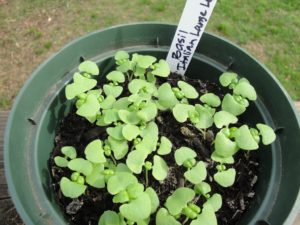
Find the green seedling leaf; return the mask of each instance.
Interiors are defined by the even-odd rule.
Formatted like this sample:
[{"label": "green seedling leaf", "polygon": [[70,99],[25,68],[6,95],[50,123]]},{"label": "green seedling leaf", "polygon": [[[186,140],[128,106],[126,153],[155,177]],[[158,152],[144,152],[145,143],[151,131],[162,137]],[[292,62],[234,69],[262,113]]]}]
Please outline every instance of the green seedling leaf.
[{"label": "green seedling leaf", "polygon": [[151,201],[151,214],[155,212],[156,211],[158,207],[160,202],[159,201],[158,195],[157,194],[153,188],[152,187],[148,187],[145,191],[145,193],[147,193],[148,194]]},{"label": "green seedling leaf", "polygon": [[178,102],[178,101],[175,95],[172,90],[171,85],[168,83],[163,83],[158,89],[158,103],[162,106],[166,108],[173,108]]},{"label": "green seedling leaf", "polygon": [[127,188],[127,192],[130,198],[130,199],[134,199],[138,198],[142,193],[143,195],[144,189],[144,185],[140,183],[132,183],[134,184],[130,184]]},{"label": "green seedling leaf", "polygon": [[87,78],[78,73],[75,73],[73,77],[74,83],[72,83],[67,85],[65,90],[66,98],[69,100],[73,99],[75,97],[80,94],[92,89],[93,88],[97,85],[97,81],[96,80]]},{"label": "green seedling leaf", "polygon": [[114,106],[113,105],[116,101],[115,97],[111,95],[109,95],[100,103],[100,107],[105,110],[110,109]]},{"label": "green seedling leaf", "polygon": [[86,176],[86,183],[93,187],[98,188],[104,188],[105,186],[105,176],[101,173],[104,169],[104,165],[102,164],[94,164],[93,167],[92,173],[90,175]]},{"label": "green seedling leaf", "polygon": [[127,166],[126,164],[122,163],[118,163],[117,168],[116,166],[115,171],[116,173],[121,172],[126,172],[131,173],[131,171]]},{"label": "green seedling leaf", "polygon": [[123,97],[119,99],[113,104],[113,109],[118,110],[125,109],[129,108],[128,107],[131,103],[128,99],[128,97]]},{"label": "green seedling leaf", "polygon": [[218,162],[222,164],[233,164],[234,162],[234,158],[232,156],[226,157],[225,158],[221,156],[220,156],[214,151],[211,156],[211,159],[216,162]]},{"label": "green seedling leaf", "polygon": [[276,137],[276,134],[275,134],[273,129],[270,126],[263,124],[260,123],[256,125],[256,126],[260,132],[260,134],[262,137],[262,142],[264,145],[268,145],[275,141]]},{"label": "green seedling leaf", "polygon": [[102,143],[101,140],[97,139],[88,144],[85,149],[84,154],[85,152],[86,159],[93,163],[105,163],[106,161],[106,159],[104,155],[104,151],[102,147]]},{"label": "green seedling leaf", "polygon": [[145,69],[149,68],[157,59],[155,57],[151,56],[138,55],[137,63],[138,67]]},{"label": "green seedling leaf", "polygon": [[124,137],[122,132],[124,125],[118,125],[114,127],[110,127],[106,129],[106,132],[112,137],[117,140],[124,140]]},{"label": "green seedling leaf", "polygon": [[68,179],[69,178],[63,177],[62,178],[60,181],[60,188],[62,192],[62,194],[66,197],[72,198],[76,198],[83,194],[85,191],[87,186],[85,185],[79,184]]},{"label": "green seedling leaf", "polygon": [[126,60],[129,59],[129,54],[125,51],[118,51],[115,55],[115,57],[114,57],[116,61]]},{"label": "green seedling leaf", "polygon": [[235,99],[232,95],[228,94],[227,93],[223,99],[222,104],[222,110],[225,111],[226,111],[234,115],[235,116],[241,115],[246,109],[246,107],[235,100]]},{"label": "green seedling leaf", "polygon": [[116,69],[121,72],[124,73],[126,73],[130,70],[132,70],[132,62],[128,60],[126,61],[121,63]]},{"label": "green seedling leaf", "polygon": [[65,146],[61,148],[61,152],[66,156],[71,159],[73,159],[77,157],[76,149],[74,147],[70,146]]},{"label": "green seedling leaf", "polygon": [[215,146],[215,151],[217,155],[225,158],[233,156],[238,150],[239,149],[236,142],[232,141],[227,137],[225,135],[221,130],[220,132],[218,132],[215,138],[215,143],[214,148]]},{"label": "green seedling leaf", "polygon": [[204,163],[205,162],[201,161],[197,163],[196,166],[189,170],[184,173],[184,177],[190,182],[194,184],[198,184],[200,183],[206,178],[207,174],[206,168]]},{"label": "green seedling leaf", "polygon": [[108,138],[109,145],[111,146],[111,149],[113,152],[115,159],[119,160],[123,158],[128,152],[128,145],[127,140],[118,140],[110,136]]},{"label": "green seedling leaf", "polygon": [[155,136],[147,135],[145,136],[144,136],[141,142],[135,146],[136,150],[147,152],[149,154],[150,154],[154,151],[156,150],[158,140],[158,136]]},{"label": "green seedling leaf", "polygon": [[96,63],[87,60],[87,61],[82,62],[79,66],[78,68],[80,72],[84,72],[88,73],[92,75],[99,75],[99,69]]},{"label": "green seedling leaf", "polygon": [[116,83],[121,83],[125,82],[125,77],[123,73],[119,71],[113,71],[109,73],[106,77],[108,80],[118,82]]},{"label": "green seedling leaf", "polygon": [[222,206],[222,196],[220,194],[216,193],[214,194],[212,194],[214,195],[210,197],[204,204],[205,207],[206,204],[210,204],[213,208],[216,213]]},{"label": "green seedling leaf", "polygon": [[166,155],[170,153],[172,148],[172,143],[169,139],[164,136],[162,136],[160,140],[160,145],[157,151],[158,154],[161,155]]},{"label": "green seedling leaf", "polygon": [[238,119],[237,117],[230,113],[226,111],[218,111],[220,112],[216,112],[214,116],[214,122],[217,128],[219,128],[219,129],[225,126],[229,126],[229,124],[233,124],[237,123]]},{"label": "green seedling leaf", "polygon": [[179,122],[182,123],[184,123],[187,119],[189,115],[189,111],[193,110],[194,108],[195,107],[191,105],[178,103],[179,104],[176,104],[172,111],[173,111],[174,118]]},{"label": "green seedling leaf", "polygon": [[195,88],[191,85],[183,81],[178,81],[177,86],[178,84],[178,86],[181,90],[186,98],[190,99],[194,99],[198,98],[199,95]]},{"label": "green seedling leaf", "polygon": [[126,190],[124,190],[120,192],[114,196],[112,200],[114,204],[115,203],[122,203],[129,202],[130,200],[129,196]]},{"label": "green seedling leaf", "polygon": [[158,127],[156,123],[152,121],[153,122],[149,122],[146,127],[146,128],[141,130],[141,134],[140,135],[141,137],[150,136],[158,136]]},{"label": "green seedling leaf", "polygon": [[157,76],[164,77],[168,77],[170,73],[170,68],[168,64],[165,60],[161,59],[159,62],[159,63],[154,64],[154,68],[156,68],[152,71],[152,75],[153,74]]},{"label": "green seedling leaf", "polygon": [[59,167],[67,167],[68,163],[68,160],[67,159],[60,156],[56,156],[54,159],[55,164]]},{"label": "green seedling leaf", "polygon": [[152,102],[149,102],[146,106],[137,113],[138,117],[143,121],[147,122],[154,119],[156,116],[158,111],[157,108],[156,104]]},{"label": "green seedling leaf", "polygon": [[195,151],[187,147],[182,147],[178,149],[175,152],[175,160],[177,164],[177,165],[181,166],[186,160],[191,159],[196,157],[197,155]]},{"label": "green seedling leaf", "polygon": [[234,135],[235,139],[235,141],[238,147],[245,150],[254,150],[258,149],[259,146],[258,145],[251,133],[249,128],[247,125],[243,125],[236,131]]},{"label": "green seedling leaf", "polygon": [[132,111],[134,112],[132,112],[127,110],[119,110],[118,114],[120,119],[125,123],[130,124],[136,125],[137,124],[140,122],[140,118],[137,116],[137,112]]},{"label": "green seedling leaf", "polygon": [[157,180],[160,181],[164,180],[167,177],[169,168],[167,164],[161,156],[155,155],[154,158],[152,172],[153,177]]},{"label": "green seedling leaf", "polygon": [[121,94],[123,90],[123,87],[119,86],[113,86],[106,84],[104,86],[103,84],[103,88],[105,95],[106,93],[106,96],[112,95],[115,98],[119,97]]},{"label": "green seedling leaf", "polygon": [[235,180],[236,174],[236,170],[232,168],[229,169],[224,171],[216,172],[218,173],[214,174],[214,179],[217,183],[223,187],[229,187],[233,185]]},{"label": "green seedling leaf", "polygon": [[210,204],[206,204],[208,205],[203,206],[202,212],[197,218],[197,219],[192,221],[190,225],[217,225],[217,219],[213,208]]},{"label": "green seedling leaf", "polygon": [[135,79],[133,80],[128,84],[128,88],[130,92],[130,93],[135,94],[139,93],[142,90],[146,90],[150,93],[153,93],[150,91],[154,91],[155,87],[154,89],[153,84],[150,83],[145,80],[139,79]]},{"label": "green seedling leaf", "polygon": [[76,171],[85,175],[86,176],[87,176],[92,173],[93,168],[92,163],[87,160],[86,160],[82,158],[76,158],[69,161],[68,166],[68,168],[74,171]]},{"label": "green seedling leaf", "polygon": [[212,107],[216,107],[220,106],[221,102],[219,97],[216,95],[212,93],[207,93],[205,94],[200,97],[200,101]]},{"label": "green seedling leaf", "polygon": [[206,129],[212,126],[213,122],[213,116],[212,112],[208,109],[202,106],[203,105],[196,104],[195,106],[195,110],[198,112],[199,116],[198,118],[199,120],[195,125],[196,128],[200,130],[205,129]]},{"label": "green seedling leaf", "polygon": [[257,95],[255,90],[253,86],[250,83],[246,82],[239,82],[237,85],[233,90],[234,94],[239,95],[243,97],[253,101],[257,99]]},{"label": "green seedling leaf", "polygon": [[183,208],[191,201],[192,201],[195,196],[195,192],[192,189],[184,187],[179,187],[181,188],[177,188],[172,194],[172,195],[167,198],[165,205],[168,210],[170,213],[170,214],[174,216],[180,214]]},{"label": "green seedling leaf", "polygon": [[138,126],[130,124],[126,124],[123,128],[122,130],[122,134],[125,139],[129,141],[131,141],[137,137],[140,133],[140,130]]},{"label": "green seedling leaf", "polygon": [[146,69],[142,68],[138,66],[137,66],[133,68],[135,69],[134,70],[133,73],[134,71],[134,76],[137,77],[142,78],[140,79],[145,79],[145,77]]},{"label": "green seedling leaf", "polygon": [[219,80],[222,86],[226,87],[230,85],[231,83],[236,82],[237,82],[237,74],[232,72],[224,72],[219,78]]},{"label": "green seedling leaf", "polygon": [[199,194],[204,195],[204,196],[210,192],[211,192],[211,188],[209,184],[205,182],[202,182],[200,183],[196,185],[195,185],[194,189],[197,194]]},{"label": "green seedling leaf", "polygon": [[100,109],[100,105],[97,98],[93,94],[89,94],[86,99],[84,103],[76,112],[76,114],[81,116],[84,117],[91,117],[95,116]]},{"label": "green seedling leaf", "polygon": [[177,221],[174,217],[170,215],[168,211],[164,208],[160,208],[156,215],[156,225],[181,225],[181,223]]},{"label": "green seedling leaf", "polygon": [[109,211],[106,211],[102,214],[98,223],[98,225],[124,225],[121,222],[119,215],[115,212],[113,211],[107,210]]},{"label": "green seedling leaf", "polygon": [[141,221],[148,218],[150,216],[151,210],[151,201],[148,194],[144,193],[143,193],[136,199],[131,201],[130,203],[121,205],[119,209],[121,214],[127,219],[133,221]]},{"label": "green seedling leaf", "polygon": [[116,173],[112,176],[109,179],[107,183],[107,189],[110,194],[114,195],[120,192],[121,191],[126,190],[126,189],[130,184],[137,183],[138,181],[136,177],[133,174],[125,172],[120,172]]},{"label": "green seedling leaf", "polygon": [[143,150],[134,150],[129,153],[127,157],[126,164],[131,171],[136,174],[140,174],[142,171],[143,166],[148,155],[148,152]]},{"label": "green seedling leaf", "polygon": [[103,122],[108,125],[119,120],[118,111],[119,110],[113,109],[106,109],[108,110],[104,110],[102,111],[103,117],[102,115],[103,119]]}]

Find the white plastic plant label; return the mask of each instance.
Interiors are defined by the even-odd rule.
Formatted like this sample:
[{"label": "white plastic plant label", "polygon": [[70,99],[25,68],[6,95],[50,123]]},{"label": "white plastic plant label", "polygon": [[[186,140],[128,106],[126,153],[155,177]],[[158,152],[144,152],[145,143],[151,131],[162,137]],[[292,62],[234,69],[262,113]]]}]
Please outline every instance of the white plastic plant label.
[{"label": "white plastic plant label", "polygon": [[195,50],[199,42],[214,8],[217,0],[187,0],[178,26],[173,40],[167,57],[167,61],[170,67],[172,72],[182,75],[184,75],[193,56]]}]

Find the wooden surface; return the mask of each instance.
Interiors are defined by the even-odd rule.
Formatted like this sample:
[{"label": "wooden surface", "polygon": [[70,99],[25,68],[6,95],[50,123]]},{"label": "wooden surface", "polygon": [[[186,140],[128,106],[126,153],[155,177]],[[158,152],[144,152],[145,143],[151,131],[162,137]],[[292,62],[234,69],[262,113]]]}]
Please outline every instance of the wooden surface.
[{"label": "wooden surface", "polygon": [[[5,181],[4,170],[3,149],[3,136],[6,122],[8,115],[8,111],[3,111],[5,112],[0,112],[0,225],[19,225],[23,224],[14,207],[10,199],[10,197],[7,190],[6,179]],[[294,224],[295,225],[300,225],[300,212]],[[300,102],[296,102],[296,107],[299,113],[300,113]]]}]

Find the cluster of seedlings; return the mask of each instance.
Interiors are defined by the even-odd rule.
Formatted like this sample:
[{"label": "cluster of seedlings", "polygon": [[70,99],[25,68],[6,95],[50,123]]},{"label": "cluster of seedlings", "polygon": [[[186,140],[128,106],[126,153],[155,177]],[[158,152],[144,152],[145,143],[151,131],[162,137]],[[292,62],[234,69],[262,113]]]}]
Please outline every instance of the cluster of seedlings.
[{"label": "cluster of seedlings", "polygon": [[[213,176],[214,182],[225,188],[232,186],[235,182],[236,170],[231,166],[234,162],[234,155],[239,151],[249,151],[258,149],[261,141],[265,145],[271,144],[277,138],[272,128],[264,124],[257,124],[256,128],[238,123],[238,116],[243,113],[252,101],[257,99],[256,91],[246,78],[239,78],[237,74],[230,72],[223,73],[219,79],[222,86],[231,90],[222,99],[213,93],[206,93],[200,96],[192,85],[182,80],[177,82],[177,86],[172,87],[170,83],[158,83],[156,79],[167,78],[170,74],[170,70],[166,60],[158,60],[152,56],[136,54],[130,56],[127,52],[121,51],[115,54],[117,69],[105,75],[107,82],[99,89],[95,89],[97,81],[94,77],[99,75],[99,68],[94,62],[84,61],[79,66],[79,71],[74,74],[72,83],[67,85],[65,91],[67,99],[75,101],[77,110],[76,114],[99,126],[106,127],[107,138],[103,140],[95,139],[86,146],[84,152],[85,158],[79,157],[76,150],[73,146],[65,146],[61,148],[61,155],[54,158],[56,165],[70,170],[71,177],[62,177],[60,181],[60,190],[65,197],[72,198],[77,198],[85,193],[87,186],[100,189],[105,189],[112,197],[113,203],[118,205],[118,211],[108,210],[99,215],[99,225],[146,225],[153,221],[158,225],[178,225],[182,224],[201,225],[217,225],[216,213],[222,206],[222,195],[214,193],[207,179],[207,163],[203,161],[197,161],[197,150],[184,146],[175,150],[172,143],[167,137],[160,134],[160,129],[155,121],[159,111],[170,111],[179,123],[184,123],[188,121],[205,137],[209,128],[215,126],[218,130],[214,138],[211,159],[215,162],[216,172]],[[175,190],[167,198],[165,202],[161,202],[155,189],[149,185],[149,176],[162,183],[168,176],[170,166],[165,157],[173,157],[177,166],[184,170],[183,177],[183,184]],[[138,178],[140,174],[145,174],[143,183]],[[199,104],[191,104],[195,99],[199,99]],[[202,198],[203,205],[196,204]],[[127,95],[121,94],[126,91]]]}]

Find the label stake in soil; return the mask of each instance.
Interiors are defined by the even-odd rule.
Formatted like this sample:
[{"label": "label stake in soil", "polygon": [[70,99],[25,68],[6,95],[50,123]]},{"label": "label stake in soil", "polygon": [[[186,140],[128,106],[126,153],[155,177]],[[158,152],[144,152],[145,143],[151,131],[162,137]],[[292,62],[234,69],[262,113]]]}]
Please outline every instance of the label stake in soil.
[{"label": "label stake in soil", "polygon": [[171,72],[179,74],[183,76],[185,73],[196,49],[199,42],[207,24],[211,15],[217,0],[187,0],[178,26],[174,37],[166,60],[170,66]]}]

